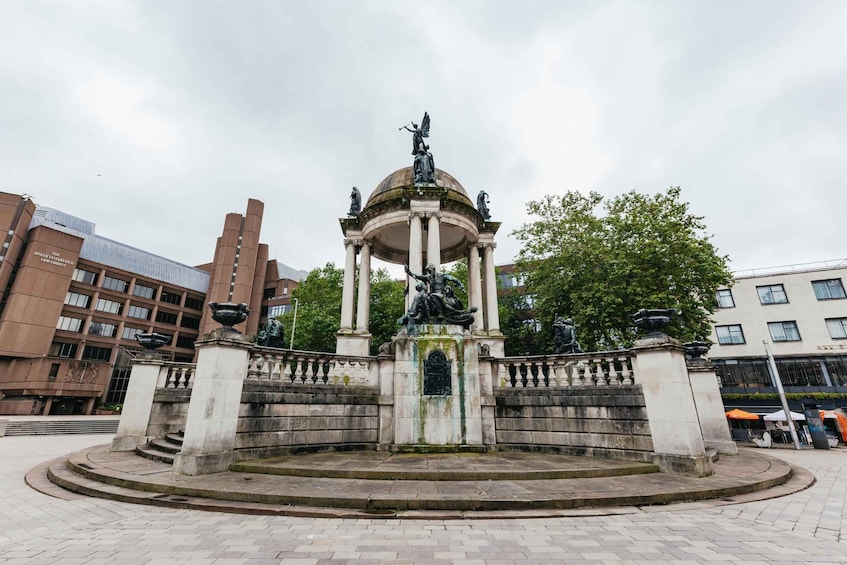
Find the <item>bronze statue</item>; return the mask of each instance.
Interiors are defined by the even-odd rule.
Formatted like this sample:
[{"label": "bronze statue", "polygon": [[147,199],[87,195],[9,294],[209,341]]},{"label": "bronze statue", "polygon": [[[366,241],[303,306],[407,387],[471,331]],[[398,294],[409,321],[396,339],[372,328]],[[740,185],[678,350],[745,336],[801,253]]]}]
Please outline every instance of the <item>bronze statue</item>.
[{"label": "bronze statue", "polygon": [[477,311],[476,307],[465,310],[460,300],[455,295],[451,285],[455,285],[464,290],[464,285],[459,279],[448,274],[438,272],[433,264],[428,264],[423,274],[412,273],[408,265],[404,265],[406,273],[418,281],[415,288],[418,292],[413,299],[407,314],[398,322],[402,325],[428,323],[439,323],[456,324],[468,328],[474,321],[473,313]]},{"label": "bronze statue", "polygon": [[565,319],[558,315],[553,324],[553,330],[555,350],[555,354],[570,353],[581,353],[582,351],[576,339],[576,334],[573,322],[570,318]]},{"label": "bronze statue", "polygon": [[478,210],[485,220],[489,220],[491,216],[487,205],[490,201],[487,193],[483,189],[478,193],[477,200],[477,208]]},{"label": "bronze statue", "polygon": [[412,147],[412,153],[415,157],[414,162],[414,180],[415,184],[424,183],[435,183],[435,170],[434,159],[432,155],[429,151],[429,146],[424,142],[424,138],[429,137],[430,125],[430,118],[427,112],[425,112],[420,127],[412,121],[411,125],[411,129],[406,125],[398,129],[402,130],[405,129],[413,134]]},{"label": "bronze statue", "polygon": [[276,318],[269,318],[264,328],[259,333],[257,337],[257,345],[261,346],[277,348],[284,348],[284,329],[282,323]]},{"label": "bronze statue", "polygon": [[361,211],[361,196],[360,192],[357,187],[353,186],[350,196],[351,202],[350,209],[347,216],[356,217]]}]

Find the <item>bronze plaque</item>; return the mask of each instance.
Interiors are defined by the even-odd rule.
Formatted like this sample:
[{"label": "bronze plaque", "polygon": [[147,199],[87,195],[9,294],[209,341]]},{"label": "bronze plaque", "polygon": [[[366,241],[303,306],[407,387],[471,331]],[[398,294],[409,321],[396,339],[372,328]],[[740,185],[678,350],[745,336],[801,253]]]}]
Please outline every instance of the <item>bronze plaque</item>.
[{"label": "bronze plaque", "polygon": [[435,350],[429,354],[424,364],[424,373],[423,394],[431,396],[447,396],[451,395],[451,365],[443,351]]}]

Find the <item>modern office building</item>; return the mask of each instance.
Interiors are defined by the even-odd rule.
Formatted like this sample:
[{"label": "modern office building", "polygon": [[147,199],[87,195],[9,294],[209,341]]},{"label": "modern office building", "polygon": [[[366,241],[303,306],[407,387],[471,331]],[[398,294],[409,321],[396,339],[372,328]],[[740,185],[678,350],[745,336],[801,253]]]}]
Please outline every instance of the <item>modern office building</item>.
[{"label": "modern office building", "polygon": [[757,271],[737,273],[733,287],[717,291],[718,309],[714,315],[712,346],[709,355],[715,366],[725,394],[745,392],[773,392],[775,383],[767,362],[764,341],[773,353],[779,375],[788,392],[847,392],[847,296],[843,280],[847,277],[847,259],[829,262],[782,267]]},{"label": "modern office building", "polygon": [[195,268],[97,235],[94,224],[60,211],[35,205],[28,197],[0,192],[0,233],[6,234],[0,254],[0,414],[89,414],[97,404],[122,402],[132,358],[140,349],[134,336],[155,331],[172,337],[171,344],[161,349],[174,360],[190,362],[194,359],[194,341],[215,326],[205,305],[211,301],[248,303],[252,313],[239,328],[248,335],[255,334],[267,317],[285,309],[290,291],[307,275],[268,258],[268,246],[259,242],[263,203],[250,199],[245,214],[228,214],[212,262]]}]

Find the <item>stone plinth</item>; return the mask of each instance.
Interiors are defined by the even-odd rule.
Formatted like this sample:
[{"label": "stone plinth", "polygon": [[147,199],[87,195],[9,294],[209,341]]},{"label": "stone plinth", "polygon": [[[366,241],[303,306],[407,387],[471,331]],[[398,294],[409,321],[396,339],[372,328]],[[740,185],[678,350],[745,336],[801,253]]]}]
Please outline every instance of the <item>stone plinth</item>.
[{"label": "stone plinth", "polygon": [[395,338],[395,351],[393,389],[394,404],[393,433],[393,449],[411,448],[428,449],[442,447],[483,446],[483,437],[493,437],[493,429],[484,434],[482,427],[481,392],[477,348],[475,339],[460,326],[432,324],[408,327],[406,334]]},{"label": "stone plinth", "polygon": [[160,370],[163,364],[161,356],[155,353],[144,353],[134,360],[117,433],[112,442],[111,447],[112,451],[131,451],[148,441],[147,431],[152,409],[154,396],[157,386]]},{"label": "stone plinth", "polygon": [[714,471],[706,453],[685,360],[684,349],[677,340],[665,335],[638,340],[631,351],[635,356],[637,382],[641,384],[654,448],[654,459],[663,471],[703,476],[711,475]]},{"label": "stone plinth", "polygon": [[732,439],[717,381],[717,376],[711,364],[704,360],[697,360],[688,364],[688,371],[692,390],[705,446],[707,448],[714,449],[719,453],[729,455],[738,455],[737,445]]},{"label": "stone plinth", "polygon": [[209,334],[195,344],[198,351],[196,372],[186,425],[182,451],[174,457],[174,471],[185,475],[199,475],[224,471],[236,460],[234,451],[237,425],[243,385],[247,372],[250,343],[237,333],[218,330]]}]

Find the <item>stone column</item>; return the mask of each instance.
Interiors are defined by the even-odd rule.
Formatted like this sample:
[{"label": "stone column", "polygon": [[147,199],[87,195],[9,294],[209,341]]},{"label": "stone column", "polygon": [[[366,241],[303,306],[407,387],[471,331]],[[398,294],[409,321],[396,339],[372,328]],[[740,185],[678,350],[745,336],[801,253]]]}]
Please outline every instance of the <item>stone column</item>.
[{"label": "stone column", "polygon": [[369,329],[370,284],[370,242],[363,241],[361,248],[361,252],[359,272],[358,297],[356,320],[356,331],[359,333],[367,333]]},{"label": "stone column", "polygon": [[497,288],[493,253],[496,243],[486,243],[484,247],[483,258],[483,283],[485,287],[485,319],[485,329],[490,333],[500,333],[499,320]]},{"label": "stone column", "polygon": [[226,471],[236,460],[234,448],[243,383],[247,373],[250,344],[240,335],[220,329],[206,336],[195,344],[198,352],[195,378],[187,418],[182,451],[175,456],[173,470],[184,475],[199,475]]},{"label": "stone column", "polygon": [[[409,212],[410,233],[409,246],[409,255],[408,264],[411,271],[418,274],[422,274],[422,247],[421,216],[420,212]],[[407,285],[409,289],[406,302],[406,309],[408,309],[415,294],[414,290],[416,281],[411,277],[407,276]]]},{"label": "stone column", "polygon": [[737,455],[738,451],[737,446],[732,439],[717,381],[717,376],[710,362],[700,359],[689,363],[687,369],[705,447],[715,449],[718,453],[730,455]]},{"label": "stone column", "polygon": [[630,351],[635,355],[633,361],[636,383],[641,385],[648,417],[654,452],[654,460],[664,472],[682,473],[697,476],[707,476],[713,473],[711,462],[707,457],[684,356],[684,349],[678,341],[663,334],[638,340]]},{"label": "stone column", "polygon": [[342,306],[341,312],[340,329],[353,331],[353,311],[355,287],[356,253],[356,242],[350,239],[345,239],[346,254],[345,269],[343,283]]},{"label": "stone column", "polygon": [[440,271],[441,266],[440,245],[441,247],[440,236],[440,225],[441,213],[430,213],[428,220],[427,258],[428,264],[434,264],[436,271]]},{"label": "stone column", "polygon": [[159,355],[142,355],[134,360],[117,432],[111,444],[111,451],[133,451],[135,447],[148,441],[147,430],[152,410],[153,400],[157,386],[160,369],[164,363]]},{"label": "stone column", "polygon": [[482,287],[480,272],[480,262],[479,249],[475,243],[469,247],[468,254],[468,291],[469,307],[477,307],[477,311],[474,315],[474,321],[470,328],[473,332],[483,329],[483,320],[484,314],[483,310]]}]

